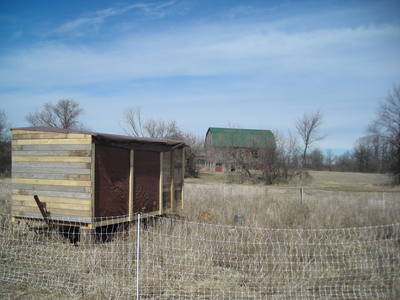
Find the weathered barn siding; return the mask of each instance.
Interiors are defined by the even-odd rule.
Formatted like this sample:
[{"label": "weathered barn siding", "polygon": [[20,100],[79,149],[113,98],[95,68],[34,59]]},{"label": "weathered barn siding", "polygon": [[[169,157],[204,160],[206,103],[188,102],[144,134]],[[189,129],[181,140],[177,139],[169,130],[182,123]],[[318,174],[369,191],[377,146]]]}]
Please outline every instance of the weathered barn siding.
[{"label": "weathered barn siding", "polygon": [[38,195],[41,201],[45,202],[52,218],[70,219],[81,222],[90,222],[92,214],[92,138],[89,134],[44,132],[23,130],[12,130],[12,212],[13,216],[41,217],[32,195]]}]

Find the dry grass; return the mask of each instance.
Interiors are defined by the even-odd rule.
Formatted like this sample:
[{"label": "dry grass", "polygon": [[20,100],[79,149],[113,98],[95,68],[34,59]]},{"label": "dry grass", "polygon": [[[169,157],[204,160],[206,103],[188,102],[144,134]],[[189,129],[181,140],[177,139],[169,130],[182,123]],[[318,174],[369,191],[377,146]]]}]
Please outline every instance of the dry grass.
[{"label": "dry grass", "polygon": [[[398,225],[358,229],[359,226],[367,226],[400,223],[400,193],[334,191],[335,186],[345,186],[347,179],[341,183],[330,174],[317,173],[318,178],[305,189],[303,203],[299,198],[299,189],[291,187],[271,187],[260,185],[201,184],[189,183],[185,185],[185,206],[182,214],[185,219],[152,218],[143,224],[141,270],[142,299],[379,299],[399,299],[400,229]],[[135,241],[136,224],[132,224],[129,230],[112,236],[112,241],[105,243],[98,242],[76,247],[56,232],[37,233],[24,224],[11,224],[4,221],[1,232],[0,257],[4,263],[0,269],[0,279],[8,278],[8,282],[0,286],[2,297],[86,299],[120,299],[133,298],[135,291],[136,268]],[[244,227],[217,226],[209,223],[232,225],[236,213],[244,213]],[[366,177],[352,182],[350,190],[362,188],[373,177]],[[8,204],[8,192],[3,188],[3,203]],[[346,228],[350,229],[322,230],[325,228]],[[273,230],[269,228],[284,228],[284,230]],[[349,173],[348,180],[355,176]],[[326,188],[316,190],[315,186]],[[304,230],[298,228],[309,228],[314,230]]]},{"label": "dry grass", "polygon": [[[273,185],[275,186],[288,187],[301,186],[318,188],[343,191],[360,191],[358,192],[375,191],[400,192],[400,186],[392,186],[391,184],[392,180],[390,176],[385,174],[360,173],[350,172],[308,171],[309,176],[307,176],[301,180],[297,179],[288,184]],[[214,172],[205,169],[201,170],[199,178],[189,178],[185,179],[185,182],[190,183],[204,184],[227,183],[232,181],[230,177],[235,176],[234,174],[230,173]]]}]

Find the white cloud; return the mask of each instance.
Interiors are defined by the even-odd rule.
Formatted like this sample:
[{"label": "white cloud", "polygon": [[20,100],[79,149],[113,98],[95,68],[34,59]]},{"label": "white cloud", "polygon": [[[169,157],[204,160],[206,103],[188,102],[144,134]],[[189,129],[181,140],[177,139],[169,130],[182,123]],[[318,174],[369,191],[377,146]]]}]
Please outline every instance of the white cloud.
[{"label": "white cloud", "polygon": [[162,33],[153,33],[146,36],[127,36],[111,41],[107,47],[70,46],[57,43],[40,44],[0,58],[0,75],[2,88],[30,87],[41,88],[98,83],[109,80],[131,79],[190,75],[194,76],[239,75],[252,76],[256,74],[313,73],[338,73],[343,72],[357,76],[385,73],[398,74],[400,63],[398,59],[400,35],[400,28],[393,26],[371,27],[361,27],[353,29],[332,29],[295,33],[268,30],[268,24],[261,24],[242,26],[236,25],[222,26],[216,24],[203,27],[167,31]]},{"label": "white cloud", "polygon": [[138,3],[122,7],[113,7],[96,11],[87,16],[80,17],[73,20],[67,22],[59,26],[54,32],[62,34],[79,30],[83,27],[100,25],[101,23],[106,22],[108,18],[120,15],[133,10],[138,10],[142,12],[144,16],[161,18],[168,15],[169,11],[167,9],[175,5],[176,1],[171,1],[159,4],[155,3]]}]

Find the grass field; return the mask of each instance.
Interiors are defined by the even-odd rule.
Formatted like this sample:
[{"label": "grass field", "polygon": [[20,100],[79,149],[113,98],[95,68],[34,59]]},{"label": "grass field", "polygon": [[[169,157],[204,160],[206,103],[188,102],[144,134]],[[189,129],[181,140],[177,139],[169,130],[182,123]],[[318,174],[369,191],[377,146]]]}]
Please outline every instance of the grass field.
[{"label": "grass field", "polygon": [[[390,186],[390,180],[386,175],[328,172],[310,172],[310,180],[302,184],[304,188],[302,200],[298,183],[278,186],[225,184],[223,174],[207,174],[198,179],[188,179],[185,188],[184,222],[161,218],[143,231],[143,271],[146,275],[142,282],[147,299],[176,299],[168,290],[179,291],[181,299],[219,299],[223,293],[225,299],[294,299],[298,298],[339,299],[399,299],[400,272],[399,268],[400,238],[399,226],[369,228],[368,226],[400,223],[400,197],[399,188]],[[123,235],[106,244],[96,243],[87,248],[74,246],[54,234],[43,236],[18,228],[14,233],[2,232],[10,238],[0,255],[4,261],[16,261],[3,272],[17,273],[11,283],[0,285],[0,298],[64,298],[89,299],[124,298],[132,295],[135,274],[134,251],[135,234]],[[3,213],[8,211],[10,187],[9,179],[2,179],[0,201]],[[233,224],[234,214],[244,214],[244,229],[206,224]],[[26,244],[20,244],[11,240],[26,239]],[[30,284],[16,284],[20,277]],[[17,272],[26,273],[22,277]],[[275,231],[269,228],[284,229]],[[312,231],[301,231],[308,228]]]}]

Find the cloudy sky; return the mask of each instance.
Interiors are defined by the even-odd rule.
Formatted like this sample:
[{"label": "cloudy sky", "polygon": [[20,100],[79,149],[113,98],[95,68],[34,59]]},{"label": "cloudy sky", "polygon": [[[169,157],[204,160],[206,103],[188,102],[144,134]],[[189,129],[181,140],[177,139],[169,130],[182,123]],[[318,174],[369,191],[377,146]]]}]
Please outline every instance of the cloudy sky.
[{"label": "cloudy sky", "polygon": [[293,130],[296,118],[309,111],[321,110],[325,116],[321,132],[328,137],[318,145],[323,149],[332,149],[337,152],[352,148],[356,139],[364,134],[366,126],[373,119],[376,108],[395,84],[400,84],[400,1],[233,1],[185,1],[44,1],[0,0],[0,109],[5,110],[12,127],[28,126],[24,118],[28,113],[39,109],[43,103],[66,98],[79,102],[85,110],[82,120],[91,130],[112,133],[122,133],[123,111],[129,107],[141,107],[143,115],[148,118],[174,120],[185,130],[203,136],[208,127],[222,127],[233,125],[245,128]]}]

